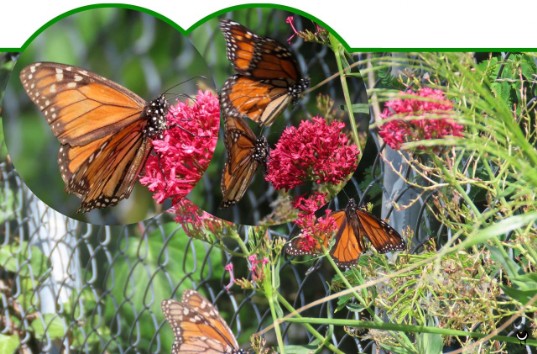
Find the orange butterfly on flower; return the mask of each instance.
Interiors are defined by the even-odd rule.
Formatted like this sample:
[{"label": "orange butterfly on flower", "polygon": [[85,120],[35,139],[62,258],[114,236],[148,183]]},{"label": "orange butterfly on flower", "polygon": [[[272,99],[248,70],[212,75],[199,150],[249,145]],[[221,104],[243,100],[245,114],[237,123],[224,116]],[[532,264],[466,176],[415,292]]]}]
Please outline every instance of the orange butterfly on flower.
[{"label": "orange butterfly on flower", "polygon": [[[395,229],[385,222],[364,209],[357,206],[355,201],[351,197],[345,209],[334,211],[328,215],[334,220],[336,227],[336,231],[334,237],[335,241],[330,251],[330,254],[338,266],[345,268],[356,265],[360,256],[365,250],[364,238],[368,239],[374,248],[381,253],[404,250],[406,248],[406,244],[402,237]],[[286,244],[285,249],[286,253],[293,256],[306,255],[314,255],[322,253],[322,247],[329,248],[330,239],[325,234],[321,234],[321,238],[315,241],[313,247],[307,247],[306,240],[299,236],[295,238]]]},{"label": "orange butterfly on flower", "polygon": [[209,301],[194,290],[186,290],[183,294],[182,301],[170,300],[164,300],[161,305],[165,317],[172,328],[175,338],[172,348],[172,354],[186,353],[233,354],[245,354],[249,352],[240,348],[230,328],[222,318],[216,309]]},{"label": "orange butterfly on flower", "polygon": [[77,212],[84,213],[96,208],[102,208],[115,205],[121,200],[129,197],[147,158],[152,150],[150,139],[156,137],[161,139],[163,133],[167,128],[166,116],[169,104],[163,95],[149,102],[122,86],[94,73],[74,66],[49,62],[38,62],[25,67],[20,74],[20,79],[30,99],[38,106],[61,145],[59,151],[58,162],[66,190],[83,200]]},{"label": "orange butterfly on flower", "polygon": [[232,63],[237,74],[227,78],[220,95],[221,108],[225,117],[231,116],[251,119],[257,123],[266,126],[270,126],[278,115],[286,108],[289,103],[296,103],[309,85],[309,79],[303,78],[294,55],[286,46],[273,39],[255,34],[239,23],[229,20],[221,20],[220,27],[226,42],[228,60]]}]

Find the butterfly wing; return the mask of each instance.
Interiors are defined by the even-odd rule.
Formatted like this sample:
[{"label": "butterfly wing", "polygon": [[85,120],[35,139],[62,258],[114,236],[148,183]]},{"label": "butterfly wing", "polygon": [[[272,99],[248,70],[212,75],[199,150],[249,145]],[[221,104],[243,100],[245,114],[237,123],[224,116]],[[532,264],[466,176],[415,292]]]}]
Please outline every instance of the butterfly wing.
[{"label": "butterfly wing", "polygon": [[222,207],[228,207],[234,205],[242,198],[251,182],[259,165],[264,164],[268,153],[268,143],[264,137],[257,138],[251,130],[246,122],[241,118],[230,116],[225,118],[225,130],[224,137],[227,155],[227,159],[225,164],[221,182],[221,187],[223,198],[222,203]]},{"label": "butterfly wing", "polygon": [[220,27],[226,40],[227,58],[233,65],[238,74],[229,78],[224,85],[221,95],[221,104],[225,114],[249,118],[261,125],[269,126],[287,105],[298,100],[309,85],[309,80],[302,77],[295,57],[284,45],[273,39],[256,35],[245,27],[236,22],[229,20],[221,20]]},{"label": "butterfly wing", "polygon": [[292,256],[311,255],[317,255],[322,253],[322,247],[323,245],[326,249],[329,245],[329,239],[324,235],[319,239],[317,239],[313,245],[309,243],[309,240],[306,240],[304,236],[299,236],[294,238],[285,244],[284,249],[286,253]]},{"label": "butterfly wing", "polygon": [[357,217],[349,214],[347,209],[333,212],[331,215],[335,220],[337,227],[337,231],[335,236],[335,243],[331,250],[331,255],[338,266],[346,268],[356,264],[360,256],[364,252],[364,247],[361,236],[359,232],[358,221]]},{"label": "butterfly wing", "polygon": [[271,38],[257,35],[252,32],[244,26],[234,21],[228,20],[220,20],[220,27],[226,41],[227,57],[239,74],[252,76],[260,80],[285,80],[291,86],[298,82],[301,76],[295,57],[286,46]]},{"label": "butterfly wing", "polygon": [[175,338],[172,350],[172,354],[185,353],[208,353],[212,354],[227,353],[242,353],[233,334],[227,324],[221,317],[216,309],[209,301],[193,290],[187,290],[183,295],[182,303],[171,299],[162,301],[162,309],[166,319],[170,324],[174,332]]},{"label": "butterfly wing", "polygon": [[146,104],[145,100],[123,87],[103,77],[83,69],[58,63],[38,62],[25,67],[20,74],[20,79],[29,97],[40,109],[60,143],[75,146],[85,145],[93,141],[115,133],[139,118]]},{"label": "butterfly wing", "polygon": [[100,208],[117,204],[120,200],[128,197],[151,149],[148,138],[161,133],[165,126],[165,116],[167,109],[167,102],[161,97],[147,105],[143,99],[125,88],[103,77],[80,68],[63,64],[42,62],[26,66],[19,74],[22,84],[31,99],[40,109],[61,145],[58,159],[61,175],[66,185],[66,191],[76,195],[83,200],[78,212],[86,212],[94,208]]},{"label": "butterfly wing", "polygon": [[247,76],[235,75],[227,79],[222,89],[220,97],[221,105],[223,110],[226,115],[247,118],[252,120],[260,124],[268,126],[272,124],[274,120],[287,106],[291,102],[292,98],[288,93],[287,86],[281,86],[281,82],[269,82],[254,80]]},{"label": "butterfly wing", "polygon": [[[78,196],[82,201],[79,212],[86,212],[94,208],[99,208],[116,205],[119,201],[129,196],[151,150],[149,140],[144,137],[142,131],[145,125],[143,121],[137,121],[115,134],[102,138],[83,146],[77,146],[61,145],[59,155],[59,163],[61,175],[66,185],[66,190]],[[114,168],[106,168],[106,166],[114,166]]]},{"label": "butterfly wing", "polygon": [[356,215],[359,220],[360,230],[361,234],[368,238],[373,246],[378,252],[383,253],[393,251],[404,250],[406,246],[405,242],[399,233],[392,227],[381,219],[363,209],[356,209]]}]

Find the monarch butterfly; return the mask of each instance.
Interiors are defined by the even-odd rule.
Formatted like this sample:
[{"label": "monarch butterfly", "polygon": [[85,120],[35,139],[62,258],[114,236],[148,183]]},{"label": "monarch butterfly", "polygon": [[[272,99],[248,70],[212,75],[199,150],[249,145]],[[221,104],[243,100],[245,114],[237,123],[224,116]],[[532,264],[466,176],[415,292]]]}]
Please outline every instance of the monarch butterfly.
[{"label": "monarch butterfly", "polygon": [[172,348],[172,354],[185,353],[207,353],[216,354],[220,353],[235,354],[246,354],[247,351],[240,349],[236,339],[228,326],[211,303],[197,292],[193,290],[186,290],[183,294],[182,303],[175,300],[164,300],[161,304],[162,310],[166,319],[172,328],[175,338]]},{"label": "monarch butterfly", "polygon": [[[338,266],[346,268],[356,264],[360,256],[365,249],[363,238],[366,237],[377,251],[381,253],[405,249],[406,245],[400,234],[392,227],[382,220],[378,218],[364,209],[357,206],[355,201],[351,197],[345,209],[332,212],[330,216],[336,221],[337,229],[335,236],[335,243],[330,252],[332,257]],[[321,252],[321,244],[326,248],[329,244],[329,239],[324,236],[312,251],[307,252],[301,249],[301,238],[297,237],[286,244],[285,249],[287,254],[294,256],[310,254],[317,254]]]},{"label": "monarch butterfly", "polygon": [[284,45],[273,39],[256,35],[239,23],[229,20],[221,20],[220,27],[226,41],[227,55],[228,60],[232,63],[237,74],[228,78],[223,86],[220,97],[221,105],[224,115],[248,118],[264,126],[270,126],[274,120],[285,108],[290,102],[295,103],[303,94],[309,85],[309,79],[302,77],[295,56]]},{"label": "monarch butterfly", "polygon": [[49,62],[38,62],[25,67],[20,74],[20,79],[30,99],[38,106],[61,145],[59,151],[58,160],[61,176],[66,186],[66,192],[71,193],[83,200],[78,213],[84,213],[93,209],[116,205],[121,200],[129,196],[151,150],[150,138],[157,137],[162,138],[162,133],[167,127],[166,116],[168,109],[168,102],[162,95],[149,103],[134,93],[116,83],[89,71],[73,66]]},{"label": "monarch butterfly", "polygon": [[248,125],[246,121],[241,118],[232,116],[225,117],[224,138],[227,153],[227,157],[221,182],[221,187],[223,198],[221,206],[225,208],[236,204],[243,196],[251,182],[259,165],[265,166],[269,150],[268,142],[264,136],[257,138]]}]

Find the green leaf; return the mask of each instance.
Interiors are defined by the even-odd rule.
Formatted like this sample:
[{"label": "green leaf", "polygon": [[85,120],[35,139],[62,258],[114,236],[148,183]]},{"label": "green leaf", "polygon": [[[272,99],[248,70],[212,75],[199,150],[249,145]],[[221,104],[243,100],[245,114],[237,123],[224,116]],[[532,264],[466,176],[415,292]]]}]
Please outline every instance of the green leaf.
[{"label": "green leaf", "polygon": [[506,294],[516,300],[522,303],[528,302],[531,298],[537,294],[537,273],[534,272],[516,276],[511,278],[512,287],[502,286]]},{"label": "green leaf", "polygon": [[509,277],[516,277],[521,270],[520,266],[510,258],[505,256],[505,254],[496,247],[490,246],[487,248],[490,250],[491,256],[494,260],[499,265],[506,271]]},{"label": "green leaf", "polygon": [[370,113],[369,109],[369,105],[366,103],[355,103],[357,104],[352,104],[352,109],[353,113],[357,113],[368,114]]},{"label": "green leaf", "polygon": [[317,347],[309,345],[305,346],[291,345],[283,347],[285,348],[285,353],[290,354],[310,354],[314,352],[317,348]]},{"label": "green leaf", "polygon": [[0,353],[7,354],[11,354],[15,353],[20,344],[20,340],[18,336],[16,335],[8,335],[0,334]]},{"label": "green leaf", "polygon": [[45,339],[45,334],[51,339],[58,339],[64,337],[66,333],[66,324],[64,323],[64,319],[55,314],[43,314],[42,318],[39,318],[31,322],[31,326],[34,331],[35,337],[39,339]]},{"label": "green leaf", "polygon": [[524,227],[529,224],[535,222],[537,219],[537,212],[534,212],[523,215],[515,215],[502,220],[491,225],[481,230],[476,233],[469,239],[464,242],[465,247],[470,247],[476,244],[484,242],[491,238],[509,233],[511,231]]},{"label": "green leaf", "polygon": [[517,277],[511,279],[512,282],[516,284],[522,289],[533,290],[536,294],[537,292],[537,272],[532,272],[534,273],[529,273],[517,276]]},{"label": "green leaf", "polygon": [[366,307],[356,303],[350,303],[346,305],[346,306],[349,311],[356,312],[361,312],[365,310],[366,308]]},{"label": "green leaf", "polygon": [[438,334],[428,333],[422,333],[416,336],[416,345],[419,353],[426,353],[435,354],[442,353],[443,346],[443,342],[442,335]]},{"label": "green leaf", "polygon": [[507,287],[502,285],[501,287],[505,293],[506,294],[510,297],[519,302],[523,304],[528,302],[536,293],[535,290],[525,290],[527,291],[516,289],[518,288],[511,287]]},{"label": "green leaf", "polygon": [[13,243],[6,245],[0,246],[0,267],[1,267],[8,271],[17,273],[20,277],[30,277],[39,278],[49,273],[51,268],[47,258],[37,246],[30,246],[26,241],[18,243]]},{"label": "green leaf", "polygon": [[[15,218],[15,194],[12,189],[4,189],[3,193],[0,193],[0,223],[4,223],[6,221],[11,220]],[[0,142],[0,149],[1,151],[3,145]],[[0,159],[2,158],[2,152],[0,151]],[[2,131],[0,128],[0,132]]]}]

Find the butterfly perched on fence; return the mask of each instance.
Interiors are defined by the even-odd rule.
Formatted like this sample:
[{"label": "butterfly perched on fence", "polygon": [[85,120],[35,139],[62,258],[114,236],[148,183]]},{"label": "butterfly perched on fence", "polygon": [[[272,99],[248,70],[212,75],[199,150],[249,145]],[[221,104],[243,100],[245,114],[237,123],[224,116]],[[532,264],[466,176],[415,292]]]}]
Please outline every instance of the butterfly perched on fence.
[{"label": "butterfly perched on fence", "polygon": [[[359,258],[365,249],[364,238],[368,239],[372,245],[378,252],[383,253],[391,251],[404,250],[406,246],[405,242],[399,233],[391,226],[366,210],[357,206],[355,201],[351,197],[345,209],[334,211],[329,215],[334,219],[337,226],[337,230],[334,237],[335,241],[330,254],[338,266],[346,268],[357,264]],[[303,250],[301,237],[296,237],[286,244],[285,249],[286,253],[293,256],[318,254],[322,252],[321,245],[328,248],[330,240],[325,236],[318,241],[314,249],[307,251]]]},{"label": "butterfly perched on fence", "polygon": [[278,115],[286,108],[289,103],[295,103],[303,94],[309,85],[309,79],[302,77],[297,61],[293,53],[284,45],[273,39],[255,34],[239,23],[229,20],[221,20],[220,27],[226,41],[227,57],[232,64],[237,74],[227,78],[220,95],[221,108],[226,116],[248,118],[262,125],[270,126]]},{"label": "butterfly perched on fence", "polygon": [[223,198],[221,206],[225,208],[236,204],[243,196],[251,183],[256,171],[261,164],[265,167],[269,149],[268,143],[264,135],[258,138],[249,127],[247,122],[242,118],[231,116],[225,116],[224,125],[224,139],[226,148],[227,158],[221,180],[221,187]]},{"label": "butterfly perched on fence", "polygon": [[247,354],[246,350],[240,348],[230,328],[222,318],[215,307],[205,298],[197,292],[193,290],[186,290],[183,294],[182,301],[171,300],[164,300],[161,304],[162,310],[166,319],[172,328],[175,338],[172,348],[172,354],[184,353],[237,354]]},{"label": "butterfly perched on fence", "polygon": [[59,150],[58,163],[66,191],[83,200],[77,212],[84,213],[93,209],[116,205],[120,200],[128,198],[149,154],[152,150],[150,139],[155,137],[162,138],[163,131],[167,129],[166,115],[168,111],[168,103],[163,95],[149,102],[122,86],[94,73],[75,66],[49,62],[39,62],[26,66],[20,73],[20,79],[27,94],[41,111],[61,145]]}]

